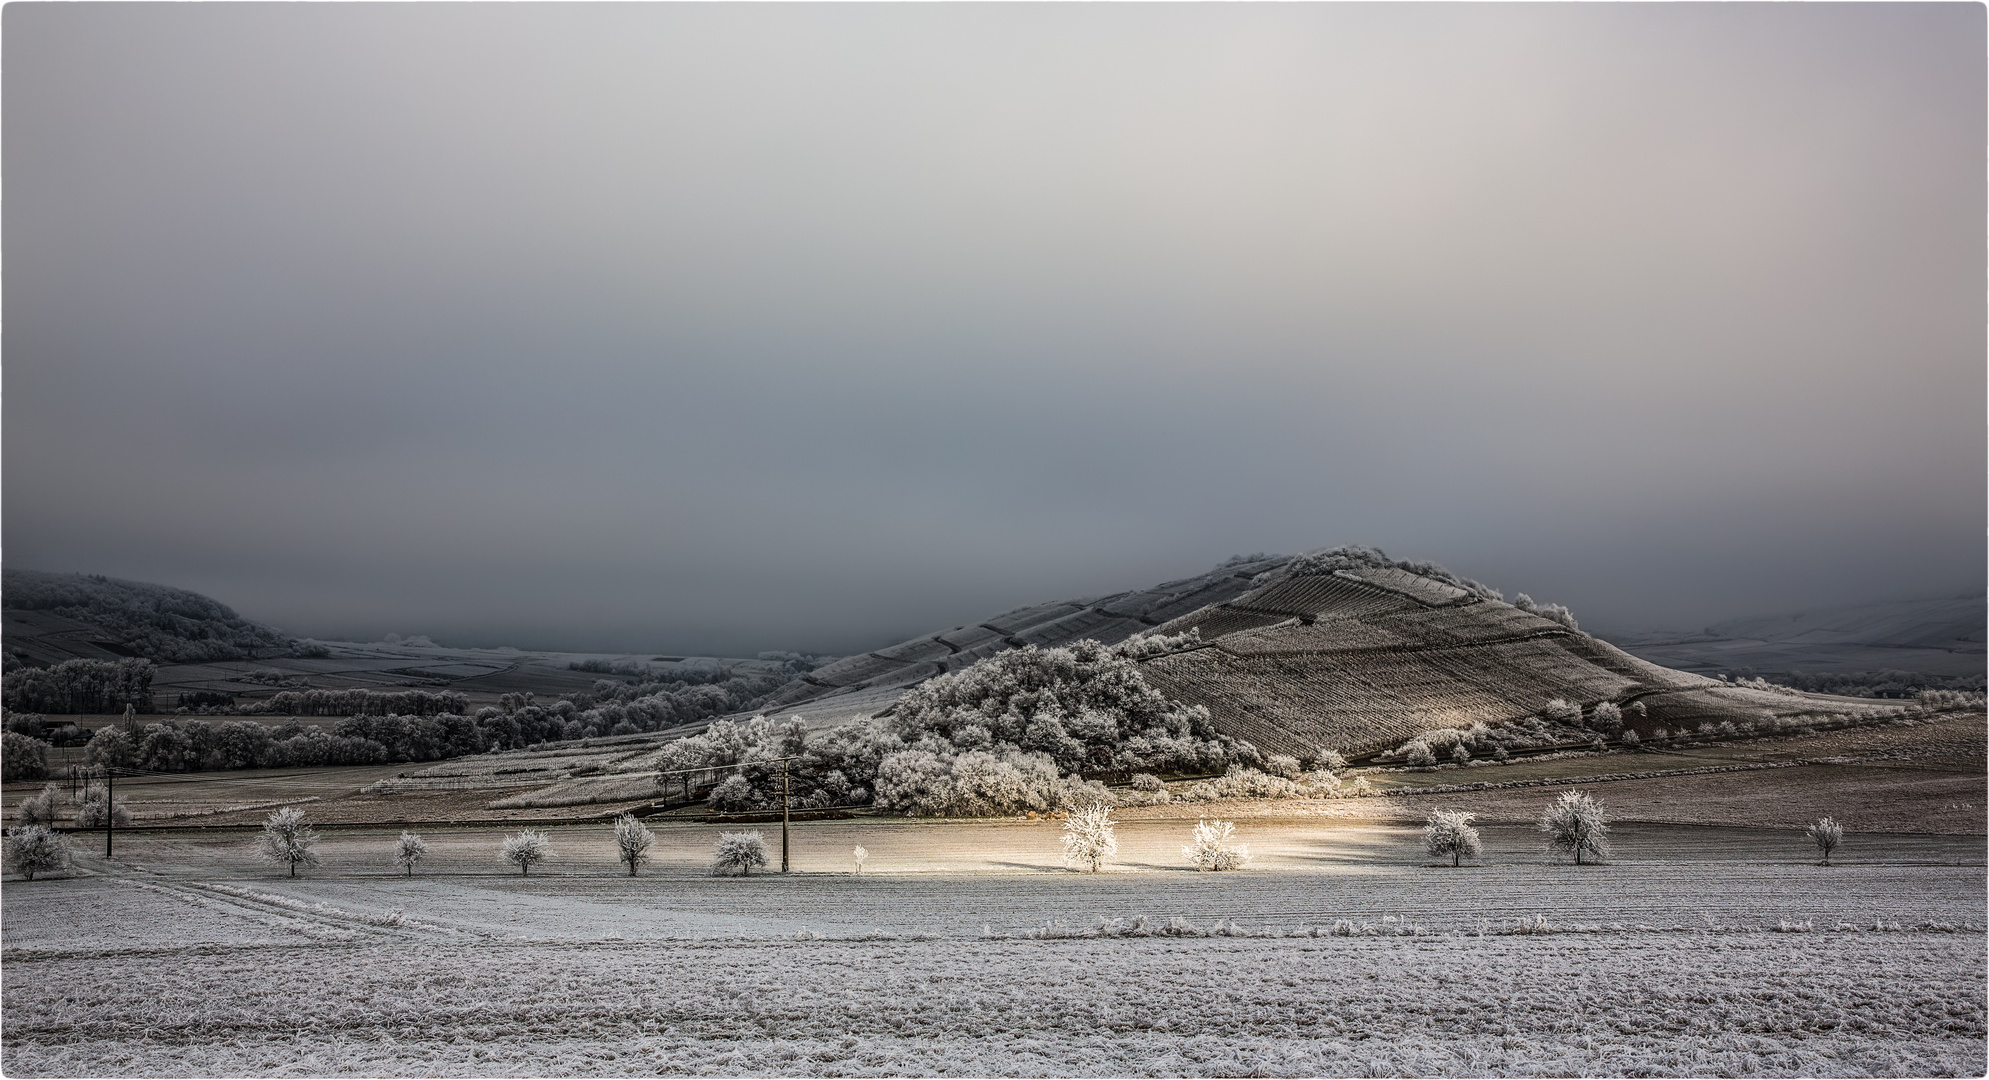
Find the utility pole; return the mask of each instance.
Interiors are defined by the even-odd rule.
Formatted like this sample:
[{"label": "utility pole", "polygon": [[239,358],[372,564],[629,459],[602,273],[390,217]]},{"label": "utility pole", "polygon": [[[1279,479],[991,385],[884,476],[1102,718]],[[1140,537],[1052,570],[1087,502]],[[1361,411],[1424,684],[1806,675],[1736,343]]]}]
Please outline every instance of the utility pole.
[{"label": "utility pole", "polygon": [[788,759],[782,758],[782,856],[781,873],[789,873],[789,833],[790,823],[789,800],[789,784]]},{"label": "utility pole", "polygon": [[105,857],[110,858],[112,854],[115,803],[114,798],[114,778],[115,770],[107,765],[105,769],[106,783],[107,787],[105,813],[106,836]]}]

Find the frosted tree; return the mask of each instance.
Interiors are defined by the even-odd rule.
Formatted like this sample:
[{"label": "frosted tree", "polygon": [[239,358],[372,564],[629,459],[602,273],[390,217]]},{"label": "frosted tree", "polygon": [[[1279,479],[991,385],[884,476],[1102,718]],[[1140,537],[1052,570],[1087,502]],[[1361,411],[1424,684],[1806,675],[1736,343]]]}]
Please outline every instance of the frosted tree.
[{"label": "frosted tree", "polygon": [[722,833],[715,850],[711,870],[712,876],[749,876],[753,869],[766,867],[769,861],[763,836],[757,831],[735,833]]},{"label": "frosted tree", "polygon": [[628,866],[630,876],[635,876],[639,867],[649,861],[648,851],[654,840],[654,833],[645,827],[632,813],[625,812],[615,819],[615,835],[620,861]]},{"label": "frosted tree", "polygon": [[1822,856],[1821,865],[1830,866],[1830,854],[1841,842],[1844,830],[1841,824],[1826,816],[1807,827],[1806,833],[1816,845]]},{"label": "frosted tree", "polygon": [[1541,710],[1541,716],[1550,721],[1572,725],[1580,723],[1581,709],[1562,698],[1557,697],[1550,700]]},{"label": "frosted tree", "polygon": [[1093,872],[1099,871],[1106,859],[1116,853],[1117,845],[1113,830],[1115,823],[1110,817],[1108,807],[1100,801],[1067,812],[1065,819],[1062,840],[1065,862]]},{"label": "frosted tree", "polygon": [[1606,733],[1615,733],[1621,729],[1623,722],[1622,710],[1612,702],[1605,701],[1595,706],[1591,718],[1591,724],[1596,730]]},{"label": "frosted tree", "polygon": [[304,821],[304,811],[295,807],[288,807],[271,812],[257,841],[257,854],[265,861],[289,866],[290,876],[295,877],[297,865],[316,866],[320,861],[314,851],[318,838],[313,828]]},{"label": "frosted tree", "polygon": [[68,847],[65,840],[45,826],[37,824],[20,827],[8,832],[5,841],[5,860],[30,882],[37,873],[44,873],[62,868],[68,862]]},{"label": "frosted tree", "polygon": [[1200,871],[1222,871],[1239,869],[1247,863],[1250,857],[1246,845],[1230,843],[1234,833],[1234,822],[1219,820],[1199,820],[1195,828],[1192,839],[1183,851]]},{"label": "frosted tree", "polygon": [[863,871],[864,865],[869,855],[867,849],[860,845],[854,847],[853,856],[855,868],[855,873],[860,875]]},{"label": "frosted tree", "polygon": [[75,823],[78,828],[85,829],[102,828],[108,823],[117,826],[129,825],[132,819],[124,799],[111,800],[108,791],[102,787],[89,787],[85,792],[76,814]]},{"label": "frosted tree", "polygon": [[1430,812],[1423,832],[1426,851],[1432,857],[1451,857],[1454,866],[1460,866],[1463,858],[1476,858],[1483,850],[1479,833],[1471,824],[1475,817],[1472,813],[1440,809]]},{"label": "frosted tree", "polygon": [[422,837],[409,831],[404,830],[400,836],[396,848],[396,864],[404,868],[407,875],[411,877],[415,866],[426,857],[428,849]]},{"label": "frosted tree", "polygon": [[105,727],[97,730],[85,748],[85,758],[88,763],[95,766],[115,768],[130,768],[136,763],[136,741],[128,732],[115,727]]},{"label": "frosted tree", "polygon": [[1547,836],[1549,851],[1571,853],[1577,866],[1587,859],[1598,861],[1608,858],[1610,851],[1604,806],[1585,792],[1571,791],[1563,794],[1552,804],[1539,823],[1539,828]]},{"label": "frosted tree", "polygon": [[[38,739],[16,731],[9,730],[0,735],[0,777],[8,782],[43,779],[48,775],[46,759],[46,745]],[[8,679],[10,686],[16,677],[10,673]]]},{"label": "frosted tree", "polygon": [[507,836],[499,849],[502,857],[518,866],[524,876],[528,876],[531,866],[555,857],[545,833],[527,827],[516,834]]},{"label": "frosted tree", "polygon": [[18,808],[18,823],[22,826],[49,826],[54,824],[59,794],[59,787],[52,783],[44,786],[41,792],[22,801]]}]

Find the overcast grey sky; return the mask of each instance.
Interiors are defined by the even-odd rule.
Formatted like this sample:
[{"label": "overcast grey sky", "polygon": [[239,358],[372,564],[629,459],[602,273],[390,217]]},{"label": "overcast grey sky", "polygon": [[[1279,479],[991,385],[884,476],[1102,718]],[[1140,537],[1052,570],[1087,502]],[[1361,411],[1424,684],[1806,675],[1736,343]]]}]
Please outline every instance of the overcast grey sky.
[{"label": "overcast grey sky", "polygon": [[1984,13],[1983,5],[447,5],[12,4],[4,12],[4,556],[9,566],[100,572],[198,589],[297,634],[427,633],[446,643],[706,651],[855,650],[1039,600],[1153,584],[1246,552],[1366,542],[1573,607],[1590,627],[1694,626],[1730,616],[1985,588]]}]

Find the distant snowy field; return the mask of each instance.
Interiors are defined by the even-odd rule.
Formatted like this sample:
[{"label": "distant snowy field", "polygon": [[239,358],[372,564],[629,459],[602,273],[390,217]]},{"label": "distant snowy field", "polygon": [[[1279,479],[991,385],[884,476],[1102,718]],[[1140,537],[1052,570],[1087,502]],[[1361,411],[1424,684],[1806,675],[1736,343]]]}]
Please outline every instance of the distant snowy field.
[{"label": "distant snowy field", "polygon": [[[131,858],[158,873],[94,861],[95,877],[5,885],[1,1067],[7,1075],[1717,1075],[1984,1075],[1984,880],[1979,839],[1922,840],[1902,860],[1824,867],[1730,857],[1759,845],[1759,833],[1625,830],[1647,856],[1580,870],[1523,856],[1518,832],[1493,847],[1486,866],[1455,871],[1398,859],[1276,858],[1269,868],[1216,875],[1153,868],[1096,875],[1023,872],[829,873],[717,881],[668,864],[633,880],[581,858],[579,831],[568,835],[565,875],[525,878],[456,870],[408,880],[328,866],[295,879],[200,861],[193,847],[151,852],[133,835]],[[873,841],[912,863],[911,837],[958,843],[959,831],[907,828]],[[1682,857],[1698,836],[1715,858]]]}]

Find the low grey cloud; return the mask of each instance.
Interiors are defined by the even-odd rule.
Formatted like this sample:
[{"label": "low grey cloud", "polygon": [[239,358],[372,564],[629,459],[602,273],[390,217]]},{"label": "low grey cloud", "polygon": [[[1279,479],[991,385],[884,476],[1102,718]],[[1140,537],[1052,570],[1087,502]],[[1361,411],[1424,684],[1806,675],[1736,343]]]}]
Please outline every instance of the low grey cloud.
[{"label": "low grey cloud", "polygon": [[1984,587],[1984,11],[1977,5],[991,5],[14,5],[5,9],[5,553],[10,565],[110,573],[198,588],[298,634],[427,633],[446,642],[697,651],[854,650],[1027,602],[1185,577],[1233,553],[1365,541],[1572,605],[1588,624],[1629,628]]}]

